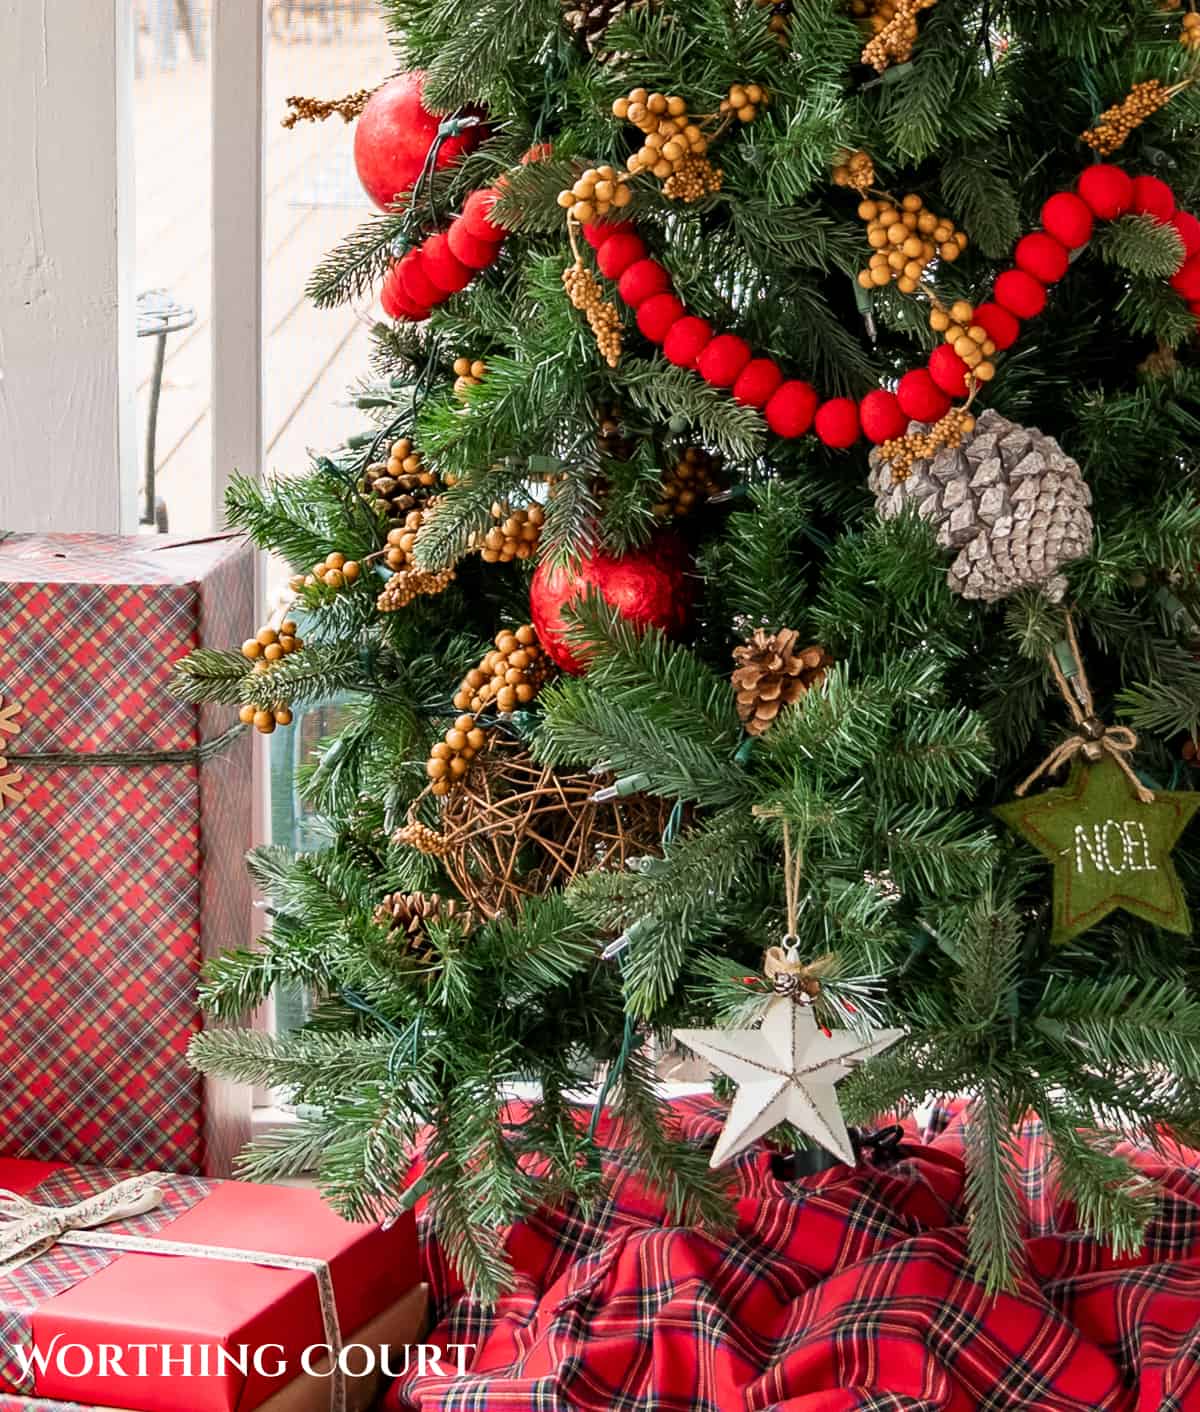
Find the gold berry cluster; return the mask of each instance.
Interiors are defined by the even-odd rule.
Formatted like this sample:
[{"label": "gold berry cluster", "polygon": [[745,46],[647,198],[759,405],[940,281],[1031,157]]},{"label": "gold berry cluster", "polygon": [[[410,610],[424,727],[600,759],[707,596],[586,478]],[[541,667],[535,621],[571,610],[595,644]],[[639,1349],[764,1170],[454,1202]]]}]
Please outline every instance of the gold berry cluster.
[{"label": "gold berry cluster", "polygon": [[418,532],[425,519],[425,511],[419,508],[408,512],[402,525],[393,527],[387,534],[383,556],[384,562],[388,568],[396,571],[412,566],[412,557],[416,542]]},{"label": "gold berry cluster", "polygon": [[351,559],[339,551],[333,551],[322,561],[312,566],[308,574],[293,575],[289,581],[289,587],[294,591],[318,585],[334,590],[339,590],[357,581],[361,575],[362,570],[359,562]]},{"label": "gold berry cluster", "polygon": [[559,192],[558,205],[567,210],[569,215],[582,224],[604,219],[615,209],[621,209],[629,204],[632,194],[625,173],[619,173],[610,165],[585,169],[571,187]]},{"label": "gold berry cluster", "polygon": [[648,172],[664,182],[663,193],[670,199],[692,202],[720,189],[723,174],[707,159],[708,137],[688,112],[686,101],[682,96],[648,92],[645,88],[634,88],[629,95],[613,101],[613,115],[639,126],[644,135],[643,146],[627,160],[629,173]]},{"label": "gold berry cluster", "polygon": [[398,845],[409,846],[428,856],[444,857],[449,852],[450,844],[444,835],[419,820],[411,819],[393,833],[392,841]]},{"label": "gold berry cluster", "polygon": [[433,571],[413,568],[406,568],[392,574],[376,599],[376,608],[383,613],[400,611],[419,596],[431,596],[441,593],[455,577],[455,570],[451,568]]},{"label": "gold berry cluster", "polygon": [[1200,48],[1200,13],[1191,10],[1183,16],[1180,42],[1185,48],[1194,49]]},{"label": "gold berry cluster", "polygon": [[575,264],[564,270],[562,278],[564,287],[573,306],[585,313],[599,350],[610,368],[619,365],[622,347],[621,319],[615,305],[604,300],[602,289],[594,275],[584,267],[581,257],[577,257]]},{"label": "gold berry cluster", "polygon": [[755,0],[755,4],[760,8],[768,8],[772,11],[768,21],[768,31],[775,35],[777,42],[783,47],[789,47],[789,31],[788,18],[793,12],[791,0]]},{"label": "gold berry cluster", "polygon": [[867,223],[867,239],[874,252],[857,279],[864,288],[883,287],[894,280],[902,293],[915,294],[926,267],[937,257],[950,261],[956,260],[967,244],[967,236],[950,221],[925,208],[923,198],[910,192],[898,203],[891,199],[864,199],[857,208],[859,217]]},{"label": "gold berry cluster", "polygon": [[876,176],[873,160],[868,152],[861,149],[853,152],[845,151],[838,154],[832,173],[832,179],[836,185],[854,189],[862,195],[875,185]]},{"label": "gold berry cluster", "polygon": [[[255,636],[244,641],[241,648],[242,655],[253,663],[253,672],[257,675],[268,675],[274,665],[303,647],[296,623],[290,619],[282,621],[278,629],[267,626],[259,629]],[[282,704],[266,708],[247,703],[240,708],[239,718],[243,724],[253,724],[261,734],[270,734],[280,725],[290,725],[293,717],[289,708]]]},{"label": "gold berry cluster", "polygon": [[1127,97],[1120,103],[1104,111],[1095,125],[1081,134],[1081,141],[1102,155],[1110,155],[1122,147],[1133,131],[1170,101],[1172,94],[1158,79],[1151,79],[1134,85]]},{"label": "gold berry cluster", "polygon": [[480,384],[487,371],[486,363],[480,359],[472,359],[466,356],[460,356],[454,360],[453,369],[456,379],[453,389],[456,395],[463,397],[467,389]]},{"label": "gold berry cluster", "polygon": [[760,84],[752,82],[748,84],[735,83],[731,86],[725,99],[721,101],[719,110],[722,115],[731,115],[744,124],[754,120],[769,101],[769,94]]},{"label": "gold berry cluster", "polygon": [[473,759],[487,739],[483,728],[477,725],[474,714],[464,713],[457,717],[453,725],[445,734],[442,740],[434,744],[426,764],[426,772],[432,794],[439,796],[447,794],[455,782],[465,776]]},{"label": "gold berry cluster", "polygon": [[467,673],[453,699],[456,710],[478,713],[493,703],[500,712],[510,712],[531,701],[546,678],[550,665],[539,644],[533,626],[525,625],[513,630],[503,630],[496,635],[493,649],[487,653],[478,666]]},{"label": "gold berry cluster", "polygon": [[861,53],[861,61],[882,72],[893,63],[905,63],[911,58],[913,47],[918,36],[918,14],[934,4],[936,0],[852,0],[851,13],[865,21],[872,34]]},{"label": "gold berry cluster", "polygon": [[392,520],[398,520],[417,505],[422,491],[427,491],[436,485],[436,476],[424,466],[421,456],[409,438],[401,438],[392,444],[387,462],[368,465],[358,483],[359,493],[372,509]]},{"label": "gold berry cluster", "polygon": [[944,340],[967,365],[975,379],[981,382],[988,382],[994,378],[996,370],[992,359],[996,352],[996,345],[983,327],[974,321],[975,307],[967,300],[957,300],[947,309],[936,305],[929,315],[930,328],[943,335]]},{"label": "gold berry cluster", "polygon": [[470,547],[479,549],[483,561],[491,563],[507,563],[515,559],[528,560],[535,552],[545,517],[543,506],[536,502],[514,510],[496,501],[491,508],[491,517],[497,523],[487,530],[473,537]]},{"label": "gold berry cluster", "polygon": [[880,447],[881,458],[890,465],[893,482],[899,483],[908,479],[915,461],[931,457],[942,447],[957,448],[975,428],[976,420],[966,406],[952,409],[925,432],[910,433],[904,437],[887,440]]},{"label": "gold berry cluster", "polygon": [[[471,762],[487,740],[485,729],[477,722],[479,713],[493,705],[501,712],[510,712],[531,701],[548,674],[548,661],[543,654],[531,624],[513,630],[503,630],[495,636],[493,650],[486,654],[479,665],[467,673],[453,699],[455,709],[461,712],[443,738],[432,747],[426,768],[432,794],[443,797],[467,773]],[[422,844],[414,838],[405,840],[420,848]]]},{"label": "gold berry cluster", "polygon": [[653,513],[660,519],[681,517],[691,512],[697,505],[726,487],[719,473],[719,460],[700,448],[689,447],[675,464],[663,474],[658,500],[653,507]]}]

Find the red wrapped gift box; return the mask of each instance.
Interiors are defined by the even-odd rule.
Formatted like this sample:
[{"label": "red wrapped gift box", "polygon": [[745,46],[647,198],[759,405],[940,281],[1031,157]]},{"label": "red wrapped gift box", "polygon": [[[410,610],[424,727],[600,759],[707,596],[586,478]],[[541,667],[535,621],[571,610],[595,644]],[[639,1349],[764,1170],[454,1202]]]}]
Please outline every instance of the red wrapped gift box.
[{"label": "red wrapped gift box", "polygon": [[[154,1178],[163,1202],[154,1210],[97,1227],[85,1237],[98,1245],[59,1244],[0,1274],[0,1410],[59,1402],[149,1412],[233,1412],[330,1406],[330,1379],[307,1376],[302,1356],[316,1369],[328,1339],[314,1272],[259,1264],[265,1256],[300,1257],[328,1268],[337,1321],[347,1343],[406,1343],[419,1339],[424,1318],[424,1289],[419,1284],[415,1223],[410,1213],[387,1227],[343,1221],[313,1190],[165,1175]],[[43,1207],[63,1208],[108,1190],[128,1173],[0,1158],[0,1187]],[[102,1248],[115,1237],[207,1248],[207,1254],[147,1254]],[[363,1405],[362,1388],[349,1405]]]},{"label": "red wrapped gift box", "polygon": [[[251,745],[244,737],[200,764],[197,747],[222,735],[237,719],[229,707],[195,709],[166,693],[173,662],[199,644],[239,641],[253,617],[253,555],[240,541],[224,535],[194,542],[145,537],[12,535],[0,542],[0,710],[19,706],[14,736],[0,714],[0,750],[23,798],[0,805],[0,1151],[5,1155],[190,1172],[223,1170],[248,1133],[249,1099],[229,1086],[203,1083],[185,1061],[189,1037],[200,1025],[195,988],[203,955],[250,940],[251,887],[242,859],[252,840]],[[139,763],[111,763],[112,755],[150,756]]]}]

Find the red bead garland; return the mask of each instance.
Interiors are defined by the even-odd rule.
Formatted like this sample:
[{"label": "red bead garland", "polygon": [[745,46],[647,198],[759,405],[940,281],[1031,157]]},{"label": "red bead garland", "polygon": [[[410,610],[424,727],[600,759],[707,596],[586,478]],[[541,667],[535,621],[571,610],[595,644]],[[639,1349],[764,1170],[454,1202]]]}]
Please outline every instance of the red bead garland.
[{"label": "red bead garland", "polygon": [[467,286],[476,273],[489,266],[498,258],[504,235],[503,229],[490,221],[489,213],[502,192],[494,187],[475,191],[467,198],[462,214],[454,219],[445,231],[429,235],[420,246],[408,251],[388,272],[380,292],[380,304],[390,318],[419,321],[428,317],[432,308]]}]

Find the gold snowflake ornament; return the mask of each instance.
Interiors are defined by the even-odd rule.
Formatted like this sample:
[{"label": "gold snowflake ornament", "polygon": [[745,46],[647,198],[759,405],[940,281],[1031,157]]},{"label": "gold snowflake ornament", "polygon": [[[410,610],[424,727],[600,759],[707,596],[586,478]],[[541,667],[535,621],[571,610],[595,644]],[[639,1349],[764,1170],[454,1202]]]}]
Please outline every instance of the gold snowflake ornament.
[{"label": "gold snowflake ornament", "polygon": [[[24,798],[24,792],[17,787],[21,781],[21,771],[14,767],[10,769],[7,759],[0,754],[0,811],[8,804],[19,804]],[[22,730],[16,718],[21,714],[22,707],[15,703],[4,704],[4,696],[0,693],[0,746],[4,745],[4,736],[14,737]]]}]

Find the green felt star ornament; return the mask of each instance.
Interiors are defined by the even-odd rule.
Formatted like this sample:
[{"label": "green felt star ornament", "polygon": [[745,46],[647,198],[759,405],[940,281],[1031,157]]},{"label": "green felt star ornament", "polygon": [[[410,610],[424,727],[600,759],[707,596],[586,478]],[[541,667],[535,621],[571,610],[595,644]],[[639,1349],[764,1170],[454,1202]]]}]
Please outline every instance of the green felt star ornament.
[{"label": "green felt star ornament", "polygon": [[1092,765],[1077,757],[1066,786],[996,807],[994,812],[1054,863],[1052,943],[1065,944],[1119,907],[1166,930],[1187,934],[1193,929],[1186,901],[1170,852],[1200,804],[1200,793],[1157,791],[1150,802],[1139,801],[1121,766],[1107,754]]}]

